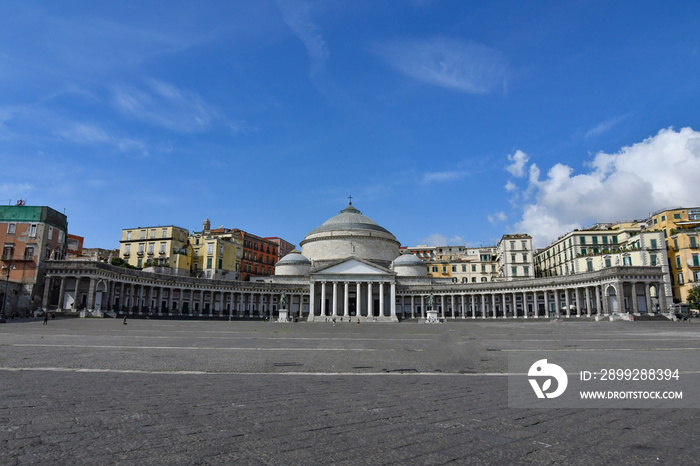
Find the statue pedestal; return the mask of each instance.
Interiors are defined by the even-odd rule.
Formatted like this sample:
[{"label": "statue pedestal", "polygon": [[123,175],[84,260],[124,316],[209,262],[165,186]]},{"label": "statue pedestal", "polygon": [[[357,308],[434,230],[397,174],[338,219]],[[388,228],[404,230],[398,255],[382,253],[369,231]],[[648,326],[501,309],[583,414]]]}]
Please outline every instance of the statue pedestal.
[{"label": "statue pedestal", "polygon": [[277,321],[280,322],[288,322],[289,312],[287,309],[283,309],[279,310],[279,315]]},{"label": "statue pedestal", "polygon": [[427,310],[426,324],[427,323],[439,323],[438,316],[438,312],[439,311],[430,309],[431,310]]}]

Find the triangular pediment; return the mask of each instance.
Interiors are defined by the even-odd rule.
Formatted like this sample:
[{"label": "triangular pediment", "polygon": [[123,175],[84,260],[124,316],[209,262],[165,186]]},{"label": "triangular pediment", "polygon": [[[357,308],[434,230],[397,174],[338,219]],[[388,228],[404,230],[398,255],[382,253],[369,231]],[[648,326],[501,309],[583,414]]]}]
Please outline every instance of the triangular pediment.
[{"label": "triangular pediment", "polygon": [[313,274],[334,275],[391,275],[390,271],[368,262],[355,259],[347,259],[335,264],[331,264],[324,268],[319,269],[313,272]]}]

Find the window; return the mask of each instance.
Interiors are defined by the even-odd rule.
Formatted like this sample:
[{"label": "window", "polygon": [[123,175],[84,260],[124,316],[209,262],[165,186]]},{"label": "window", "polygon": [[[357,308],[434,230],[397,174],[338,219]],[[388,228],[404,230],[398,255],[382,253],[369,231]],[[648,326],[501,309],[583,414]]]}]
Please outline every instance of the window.
[{"label": "window", "polygon": [[142,258],[138,258],[137,263],[137,267],[140,268],[142,267],[143,262]]},{"label": "window", "polygon": [[517,276],[517,267],[512,267],[512,276]]},{"label": "window", "polygon": [[526,241],[522,241],[521,243],[522,247],[523,250],[527,250],[527,243]]},{"label": "window", "polygon": [[432,272],[436,273],[438,269],[437,266],[433,266],[432,268]]},{"label": "window", "polygon": [[487,278],[485,277],[481,277],[481,282],[487,282]]},{"label": "window", "polygon": [[126,236],[126,240],[131,240],[132,233],[131,231],[127,231]]},{"label": "window", "polygon": [[141,254],[144,252],[144,245],[143,243],[139,243],[138,248],[138,253]]},{"label": "window", "polygon": [[598,238],[597,236],[593,236],[592,239],[592,243],[595,244],[593,245],[598,244]]},{"label": "window", "polygon": [[683,272],[679,272],[678,275],[678,284],[680,285],[684,284],[684,281]]},{"label": "window", "polygon": [[603,244],[608,244],[608,238],[607,236],[603,236],[602,239]]},{"label": "window", "polygon": [[525,266],[524,269],[524,274],[525,276],[529,276],[529,267]]},{"label": "window", "polygon": [[457,268],[456,266],[452,266],[452,272],[456,272],[455,273],[457,272]]},{"label": "window", "polygon": [[154,250],[154,243],[149,243],[148,246],[148,254],[153,254]]},{"label": "window", "polygon": [[167,236],[167,230],[168,229],[164,228],[162,230],[162,238],[166,238]]},{"label": "window", "polygon": [[662,223],[663,222],[666,221],[666,217],[664,214],[661,218]]},{"label": "window", "polygon": [[472,282],[475,283],[476,283],[477,279],[476,281],[476,277],[472,277]]},{"label": "window", "polygon": [[513,250],[515,249],[515,241],[510,241],[510,249]]},{"label": "window", "polygon": [[652,267],[657,265],[657,256],[655,254],[651,254],[653,255],[650,255],[650,259]]},{"label": "window", "polygon": [[208,245],[207,254],[211,255],[212,253],[213,255],[213,249],[214,245],[213,243],[209,243]]},{"label": "window", "polygon": [[219,244],[219,254],[222,255],[223,255],[224,251],[224,247],[222,243],[220,246]]},{"label": "window", "polygon": [[166,252],[166,244],[165,242],[161,242],[160,245],[160,253],[163,254]]},{"label": "window", "polygon": [[29,260],[33,259],[34,255],[34,247],[32,246],[27,246],[25,250],[25,257],[24,255],[25,260]]},{"label": "window", "polygon": [[487,266],[483,265],[481,267],[481,272],[484,273],[486,272],[486,267]]},{"label": "window", "polygon": [[677,213],[675,214],[674,215],[674,219],[680,219],[681,217],[681,215]]},{"label": "window", "polygon": [[676,256],[676,268],[681,268],[681,260],[680,256]]},{"label": "window", "polygon": [[208,257],[207,260],[207,268],[210,269],[212,268],[212,257]]},{"label": "window", "polygon": [[527,262],[528,260],[528,256],[527,254],[523,254],[523,262]]},{"label": "window", "polygon": [[224,259],[220,258],[218,260],[218,267],[219,269],[223,269],[223,260]]},{"label": "window", "polygon": [[199,257],[199,249],[195,249],[194,251],[194,255],[195,259],[198,259]]},{"label": "window", "polygon": [[606,257],[605,260],[605,267],[611,267],[611,259],[608,257]]},{"label": "window", "polygon": [[515,254],[511,254],[511,262],[516,262],[516,256]]},{"label": "window", "polygon": [[690,243],[690,247],[693,248],[697,248],[697,241],[696,236],[690,236],[689,239]]},{"label": "window", "polygon": [[126,256],[130,255],[130,244],[126,244],[125,247],[124,251],[124,255]]},{"label": "window", "polygon": [[700,281],[700,271],[693,271],[693,273],[694,281],[696,282]]},{"label": "window", "polygon": [[48,233],[48,239],[49,241],[53,239],[53,232],[54,230],[52,226],[49,226]]},{"label": "window", "polygon": [[581,248],[581,255],[586,255],[587,253],[587,252],[586,248]]},{"label": "window", "polygon": [[476,265],[472,265],[472,272],[476,272]]},{"label": "window", "polygon": [[698,254],[693,254],[692,257],[693,267],[699,267],[700,265],[700,256],[699,258]]},{"label": "window", "polygon": [[678,250],[678,242],[677,238],[675,238],[673,239],[674,249],[677,250]]},{"label": "window", "polygon": [[50,247],[47,247],[45,250],[45,260],[47,260],[51,259],[51,251]]},{"label": "window", "polygon": [[467,283],[468,281],[467,277],[462,277],[462,283]]},{"label": "window", "polygon": [[467,268],[466,265],[462,265],[462,272],[467,272]]},{"label": "window", "polygon": [[618,244],[618,240],[617,236],[613,236],[612,239],[612,243],[614,244]]},{"label": "window", "polygon": [[156,232],[156,230],[150,230],[150,238],[155,238]]},{"label": "window", "polygon": [[442,268],[442,272],[443,274],[447,273],[447,266],[443,266]]},{"label": "window", "polygon": [[4,247],[3,256],[3,260],[9,260],[13,258],[14,249],[14,245],[5,245]]},{"label": "window", "polygon": [[582,245],[586,245],[586,237],[582,236],[580,238],[580,244]]},{"label": "window", "polygon": [[587,270],[588,272],[592,272],[593,270],[593,261],[591,260],[587,260]]},{"label": "window", "polygon": [[37,231],[37,224],[31,224],[30,227],[29,237],[34,238],[36,237]]},{"label": "window", "polygon": [[145,239],[145,234],[146,234],[145,230],[141,230],[140,233],[140,239]]},{"label": "window", "polygon": [[16,224],[14,223],[9,223],[8,226],[7,234],[10,235],[14,235],[16,230]]},{"label": "window", "polygon": [[632,264],[631,257],[626,255],[623,258],[623,265],[627,266],[631,266]]},{"label": "window", "polygon": [[651,239],[650,244],[651,242],[651,249],[658,249],[657,240],[655,239]]}]

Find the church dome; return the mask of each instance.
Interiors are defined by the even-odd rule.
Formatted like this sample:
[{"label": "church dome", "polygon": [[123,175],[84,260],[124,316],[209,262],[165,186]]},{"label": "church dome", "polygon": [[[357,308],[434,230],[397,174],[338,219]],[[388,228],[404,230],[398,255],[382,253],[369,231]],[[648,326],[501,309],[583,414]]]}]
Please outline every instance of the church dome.
[{"label": "church dome", "polygon": [[391,234],[389,231],[379,225],[373,220],[365,216],[357,209],[350,204],[337,215],[329,219],[310,233],[309,236],[322,232],[336,231],[359,230],[377,231]]},{"label": "church dome", "polygon": [[427,276],[427,267],[424,262],[413,254],[405,253],[400,256],[393,261],[393,269],[397,274],[398,276],[415,277],[422,277]]},{"label": "church dome", "polygon": [[290,253],[281,258],[275,265],[275,275],[280,276],[287,276],[308,275],[311,265],[311,261],[295,249]]},{"label": "church dome", "polygon": [[337,215],[329,219],[309,233],[301,243],[302,254],[312,262],[314,269],[331,262],[352,257],[364,259],[388,268],[393,260],[399,255],[399,244],[394,235],[370,218],[364,215],[351,203]]}]

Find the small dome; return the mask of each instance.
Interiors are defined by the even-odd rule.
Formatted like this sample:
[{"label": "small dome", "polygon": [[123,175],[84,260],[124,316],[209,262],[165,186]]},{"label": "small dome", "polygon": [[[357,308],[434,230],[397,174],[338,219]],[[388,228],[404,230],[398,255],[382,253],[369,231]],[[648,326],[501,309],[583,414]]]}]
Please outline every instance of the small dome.
[{"label": "small dome", "polygon": [[311,264],[308,258],[307,258],[296,250],[295,250],[290,253],[286,255],[281,259],[277,262],[276,266],[282,265],[286,265]]},{"label": "small dome", "polygon": [[424,265],[423,261],[413,254],[407,253],[400,256],[393,261],[394,265],[418,265],[422,266]]}]

